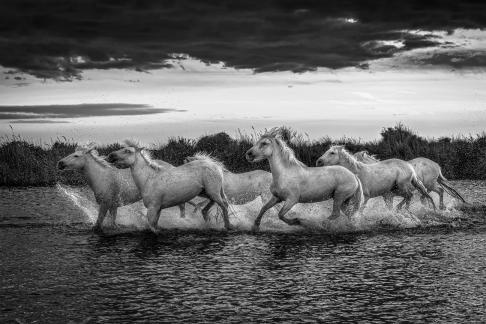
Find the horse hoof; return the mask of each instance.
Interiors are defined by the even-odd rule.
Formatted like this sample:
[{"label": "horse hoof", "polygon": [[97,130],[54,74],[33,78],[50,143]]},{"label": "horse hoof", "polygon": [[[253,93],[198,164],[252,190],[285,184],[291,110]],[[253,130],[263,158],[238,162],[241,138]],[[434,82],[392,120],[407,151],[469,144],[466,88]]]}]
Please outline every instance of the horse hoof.
[{"label": "horse hoof", "polygon": [[93,232],[96,234],[100,235],[104,234],[103,231],[102,227],[100,226],[96,226],[93,228]]},{"label": "horse hoof", "polygon": [[154,234],[159,234],[161,232],[160,228],[155,227],[151,226],[150,227],[150,231]]},{"label": "horse hoof", "polygon": [[291,223],[293,225],[298,226],[303,224],[301,222],[300,219],[293,219]]},{"label": "horse hoof", "polygon": [[259,232],[259,225],[253,225],[251,229],[253,233],[254,232]]}]

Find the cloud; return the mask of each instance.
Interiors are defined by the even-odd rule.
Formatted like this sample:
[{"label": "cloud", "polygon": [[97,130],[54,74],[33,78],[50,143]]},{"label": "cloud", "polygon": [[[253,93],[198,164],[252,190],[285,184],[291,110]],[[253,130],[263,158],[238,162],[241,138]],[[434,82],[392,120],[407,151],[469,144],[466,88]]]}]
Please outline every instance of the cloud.
[{"label": "cloud", "polygon": [[10,121],[10,123],[21,124],[51,124],[66,123],[70,123],[67,121],[58,121],[54,120],[38,119],[40,120],[34,119],[29,119],[25,120],[14,120]]},{"label": "cloud", "polygon": [[[80,78],[84,69],[133,69],[141,71],[172,67],[170,60],[174,53],[183,53],[207,62],[224,62],[227,66],[252,69],[258,72],[287,70],[297,72],[312,70],[320,67],[337,68],[352,66],[366,66],[366,61],[392,56],[398,52],[440,45],[440,40],[432,35],[411,33],[406,30],[453,30],[457,28],[482,28],[486,26],[486,3],[476,0],[412,1],[394,0],[387,1],[377,0],[363,1],[317,0],[292,1],[284,0],[265,1],[247,0],[215,0],[210,2],[195,0],[168,1],[144,0],[129,2],[106,0],[67,1],[47,0],[6,0],[0,2],[0,65],[26,72],[41,78],[69,79]],[[383,41],[398,41],[404,46],[380,45]],[[481,60],[474,64],[485,66]]]},{"label": "cloud", "polygon": [[23,106],[0,106],[0,120],[19,119],[13,122],[19,123],[23,121],[31,123],[51,123],[60,121],[45,120],[46,118],[50,119],[55,118],[72,118],[89,117],[112,116],[124,116],[143,115],[176,112],[183,112],[186,110],[182,110],[167,108],[153,108],[147,105],[141,104],[111,103],[104,104],[87,104],[65,105],[45,105]]}]

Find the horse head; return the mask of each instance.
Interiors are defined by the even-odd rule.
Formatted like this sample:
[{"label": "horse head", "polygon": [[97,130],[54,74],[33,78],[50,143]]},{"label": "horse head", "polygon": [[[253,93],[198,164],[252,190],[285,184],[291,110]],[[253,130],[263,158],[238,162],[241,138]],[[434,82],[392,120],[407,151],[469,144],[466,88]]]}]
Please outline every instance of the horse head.
[{"label": "horse head", "polygon": [[341,154],[344,149],[344,146],[340,145],[332,145],[316,162],[316,166],[320,167],[323,166],[335,165],[339,164],[341,158]]},{"label": "horse head", "polygon": [[111,152],[108,156],[106,160],[110,163],[114,164],[118,168],[122,168],[120,169],[128,168],[136,162],[136,154],[141,152],[144,148],[137,143],[127,140],[124,147],[119,150]]},{"label": "horse head", "polygon": [[275,135],[270,134],[266,134],[261,137],[253,147],[248,150],[245,155],[248,162],[257,162],[271,157],[276,147],[276,139]]},{"label": "horse head", "polygon": [[88,144],[83,146],[78,146],[75,148],[75,152],[69,155],[58,161],[57,166],[58,170],[79,170],[83,169],[86,163],[87,154],[95,150],[96,146],[96,143],[92,142]]}]

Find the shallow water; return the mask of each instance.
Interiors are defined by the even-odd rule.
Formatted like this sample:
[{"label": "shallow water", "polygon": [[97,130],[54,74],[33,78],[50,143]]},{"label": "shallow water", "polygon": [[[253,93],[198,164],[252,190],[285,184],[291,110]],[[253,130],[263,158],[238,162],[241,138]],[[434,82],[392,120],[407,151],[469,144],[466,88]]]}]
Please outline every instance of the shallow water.
[{"label": "shallow water", "polygon": [[[289,216],[306,218],[305,228],[291,228],[280,222],[272,212],[262,222],[262,232],[255,234],[246,232],[262,203],[257,201],[243,206],[233,206],[232,221],[239,230],[229,233],[220,232],[221,220],[215,217],[209,225],[203,223],[199,214],[188,213],[185,219],[178,218],[178,209],[165,211],[159,223],[165,230],[157,237],[144,232],[143,206],[138,205],[121,208],[118,222],[123,228],[104,237],[92,234],[91,227],[96,215],[96,208],[88,189],[57,188],[0,189],[0,322],[46,323],[88,320],[92,323],[173,322],[260,322],[268,321],[309,322],[361,321],[366,322],[486,322],[484,298],[486,291],[486,215],[480,207],[467,212],[455,210],[453,200],[447,200],[448,210],[439,214],[414,203],[414,215],[395,214],[382,210],[380,200],[373,201],[363,217],[334,224],[324,221],[330,206],[300,206]],[[486,204],[486,182],[461,181],[454,183],[469,200],[479,205]]]}]

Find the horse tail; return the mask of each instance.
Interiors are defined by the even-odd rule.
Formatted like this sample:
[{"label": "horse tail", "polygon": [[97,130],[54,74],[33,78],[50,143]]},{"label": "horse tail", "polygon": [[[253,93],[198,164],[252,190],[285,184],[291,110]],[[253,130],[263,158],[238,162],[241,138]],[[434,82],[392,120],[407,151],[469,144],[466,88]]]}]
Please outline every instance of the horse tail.
[{"label": "horse tail", "polygon": [[364,201],[364,195],[362,183],[357,175],[355,175],[356,179],[358,183],[358,187],[354,194],[353,198],[354,202],[354,206],[355,212],[359,210],[360,210],[361,207]]},{"label": "horse tail", "polygon": [[464,203],[466,203],[466,201],[452,186],[444,176],[443,176],[441,171],[439,171],[439,176],[437,180],[437,181],[442,188],[450,195],[455,198],[463,202]]},{"label": "horse tail", "polygon": [[436,210],[436,206],[434,201],[427,191],[427,190],[423,184],[422,181],[419,180],[415,172],[414,171],[412,178],[412,185],[425,197],[430,201],[434,209],[434,211]]}]

